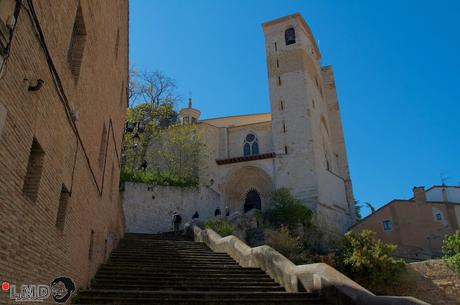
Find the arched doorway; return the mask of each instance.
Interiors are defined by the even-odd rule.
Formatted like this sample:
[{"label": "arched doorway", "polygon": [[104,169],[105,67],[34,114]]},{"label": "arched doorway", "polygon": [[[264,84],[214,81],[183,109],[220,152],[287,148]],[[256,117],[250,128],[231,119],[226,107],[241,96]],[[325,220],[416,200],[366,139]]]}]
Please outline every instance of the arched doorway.
[{"label": "arched doorway", "polygon": [[[244,166],[234,169],[225,179],[225,184],[223,188],[223,201],[226,207],[228,206],[231,214],[237,212],[242,213],[242,214],[248,211],[245,207],[245,203],[249,202],[249,206],[253,202],[255,202],[254,209],[255,207],[263,211],[267,210],[273,188],[273,184],[272,179],[268,173],[263,169],[257,166]],[[253,190],[255,194],[251,192]]]},{"label": "arched doorway", "polygon": [[248,192],[245,199],[244,210],[245,213],[253,209],[257,209],[261,210],[261,198],[259,193],[256,190],[252,190]]}]

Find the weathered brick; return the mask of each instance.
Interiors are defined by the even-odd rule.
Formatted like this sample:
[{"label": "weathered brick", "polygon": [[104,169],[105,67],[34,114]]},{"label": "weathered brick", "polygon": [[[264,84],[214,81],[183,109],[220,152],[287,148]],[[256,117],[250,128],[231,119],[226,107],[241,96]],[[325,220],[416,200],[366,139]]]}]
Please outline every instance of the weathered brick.
[{"label": "weathered brick", "polygon": [[[77,140],[53,81],[44,52],[40,45],[30,18],[24,7],[19,11],[5,74],[0,80],[0,109],[5,108],[6,114],[0,136],[0,280],[16,284],[50,283],[56,276],[70,276],[76,283],[77,287],[86,287],[99,266],[106,258],[124,232],[124,221],[118,189],[120,151],[127,94],[120,95],[120,91],[127,92],[121,87],[128,83],[128,0],[109,1],[81,0],[80,4],[86,31],[86,39],[77,79],[73,73],[67,59],[68,49],[79,1],[33,1],[35,9],[45,40],[71,109],[79,113],[76,125],[81,141]],[[32,143],[35,137],[43,151],[41,178],[32,180],[38,187],[35,200],[31,200],[23,189]],[[68,203],[62,228],[56,225],[63,184],[71,193]],[[102,128],[104,124],[107,130],[103,161],[99,167]],[[39,91],[27,91],[28,84],[33,85],[38,78],[45,82]],[[0,293],[0,303],[9,303],[6,293]],[[91,231],[94,231],[91,260],[89,254]]]}]

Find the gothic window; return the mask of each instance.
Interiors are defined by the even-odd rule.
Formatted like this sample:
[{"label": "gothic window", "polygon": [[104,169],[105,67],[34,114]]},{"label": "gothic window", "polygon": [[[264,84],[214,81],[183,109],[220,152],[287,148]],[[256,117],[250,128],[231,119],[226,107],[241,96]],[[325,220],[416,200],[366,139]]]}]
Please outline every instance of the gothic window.
[{"label": "gothic window", "polygon": [[259,149],[258,140],[256,136],[254,134],[250,133],[246,136],[243,147],[243,150],[244,156],[255,155],[259,154]]},{"label": "gothic window", "polygon": [[254,142],[252,145],[252,154],[255,155],[259,154],[259,147],[257,142]]},{"label": "gothic window", "polygon": [[294,28],[290,28],[285,31],[285,41],[286,45],[288,45],[296,43],[295,32]]}]

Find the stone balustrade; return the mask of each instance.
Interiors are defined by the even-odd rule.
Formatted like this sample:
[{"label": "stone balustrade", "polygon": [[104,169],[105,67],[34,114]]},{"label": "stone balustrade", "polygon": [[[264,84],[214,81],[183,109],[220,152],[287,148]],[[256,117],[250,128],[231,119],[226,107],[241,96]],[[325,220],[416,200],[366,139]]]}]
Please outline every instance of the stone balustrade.
[{"label": "stone balustrade", "polygon": [[195,241],[204,243],[215,252],[223,252],[228,254],[239,263],[242,267],[255,267],[260,268],[289,292],[305,291],[312,292],[318,292],[326,296],[332,304],[343,305],[416,305],[430,305],[427,303],[412,297],[388,296],[377,296],[335,269],[327,264],[321,263],[302,265],[296,265],[274,249],[266,245],[252,248],[236,237],[232,235],[226,237],[222,237],[211,229],[201,229],[195,225],[194,230]]}]

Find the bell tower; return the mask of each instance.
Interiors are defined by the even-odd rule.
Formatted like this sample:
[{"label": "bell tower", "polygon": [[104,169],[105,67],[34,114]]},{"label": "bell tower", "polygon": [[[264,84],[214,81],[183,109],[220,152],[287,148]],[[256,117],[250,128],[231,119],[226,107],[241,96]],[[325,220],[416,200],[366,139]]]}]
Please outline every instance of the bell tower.
[{"label": "bell tower", "polygon": [[197,123],[201,113],[199,110],[192,107],[192,99],[190,96],[189,99],[188,107],[184,108],[179,111],[179,119],[182,125],[183,124],[193,124]]},{"label": "bell tower", "polygon": [[[337,133],[342,131],[341,122],[330,125],[329,120],[337,118],[330,115],[330,109],[336,101],[325,87],[323,79],[324,69],[320,65],[321,54],[310,29],[300,14],[294,14],[262,24],[265,38],[270,101],[271,107],[273,147],[276,154],[274,166],[276,188],[287,187],[297,197],[303,200],[316,215],[318,223],[326,222],[323,227],[330,228],[333,232],[344,232],[353,221],[351,214],[352,193],[346,190],[345,181],[349,180],[348,171],[343,171],[338,161],[343,160],[344,146],[335,145],[339,138],[343,144],[343,134]],[[331,224],[337,228],[332,229]]]}]

